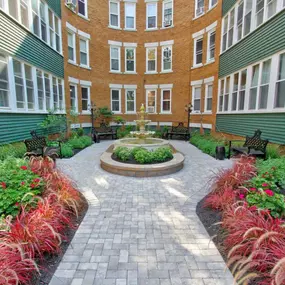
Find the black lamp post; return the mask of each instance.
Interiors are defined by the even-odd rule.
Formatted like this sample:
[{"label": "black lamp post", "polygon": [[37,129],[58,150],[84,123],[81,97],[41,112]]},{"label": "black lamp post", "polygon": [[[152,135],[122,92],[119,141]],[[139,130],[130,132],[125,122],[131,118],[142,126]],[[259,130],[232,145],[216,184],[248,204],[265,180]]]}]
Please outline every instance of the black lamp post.
[{"label": "black lamp post", "polygon": [[91,101],[91,104],[88,105],[89,109],[91,112],[91,120],[92,128],[91,132],[93,138],[94,136],[94,112],[97,110],[96,105],[96,104]]},{"label": "black lamp post", "polygon": [[192,112],[193,105],[190,103],[186,105],[185,106],[185,112],[187,112],[187,126],[189,129],[190,120],[190,116]]}]

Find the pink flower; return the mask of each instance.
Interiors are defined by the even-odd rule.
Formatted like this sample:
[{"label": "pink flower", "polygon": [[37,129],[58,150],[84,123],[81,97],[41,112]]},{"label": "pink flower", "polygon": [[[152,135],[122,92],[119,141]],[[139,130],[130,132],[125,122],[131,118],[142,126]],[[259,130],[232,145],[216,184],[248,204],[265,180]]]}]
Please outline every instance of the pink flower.
[{"label": "pink flower", "polygon": [[22,171],[23,170],[27,170],[27,166],[21,166]]},{"label": "pink flower", "polygon": [[244,199],[245,197],[245,195],[244,194],[240,194],[239,197],[240,199]]},{"label": "pink flower", "polygon": [[25,182],[23,181],[22,180],[21,185],[25,185]]},{"label": "pink flower", "polygon": [[262,186],[265,187],[270,186],[266,183],[263,183]]},{"label": "pink flower", "polygon": [[256,206],[252,206],[248,208],[250,209],[248,210],[252,211],[256,211],[258,208]]},{"label": "pink flower", "polygon": [[34,183],[31,183],[30,186],[33,190],[36,186]]},{"label": "pink flower", "polygon": [[253,192],[257,190],[256,188],[249,188],[249,190]]},{"label": "pink flower", "polygon": [[19,206],[19,203],[17,202],[16,201],[15,206]]},{"label": "pink flower", "polygon": [[33,182],[38,183],[40,182],[40,179],[39,178],[35,178],[33,181]]},{"label": "pink flower", "polygon": [[274,196],[274,192],[271,190],[268,189],[264,191],[268,196]]},{"label": "pink flower", "polygon": [[5,182],[1,182],[0,184],[3,189],[6,189],[7,187],[6,183]]}]

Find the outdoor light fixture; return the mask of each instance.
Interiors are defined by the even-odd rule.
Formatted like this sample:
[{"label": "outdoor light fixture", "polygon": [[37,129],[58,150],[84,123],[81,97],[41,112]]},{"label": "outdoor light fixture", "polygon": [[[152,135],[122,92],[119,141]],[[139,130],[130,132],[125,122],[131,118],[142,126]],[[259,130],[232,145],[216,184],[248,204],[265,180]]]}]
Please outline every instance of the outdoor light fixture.
[{"label": "outdoor light fixture", "polygon": [[193,106],[190,102],[189,104],[185,105],[185,112],[187,112],[187,119],[188,117],[187,121],[187,125],[189,129],[190,119],[190,113],[191,115],[193,108],[192,110]]},{"label": "outdoor light fixture", "polygon": [[97,109],[96,104],[91,101],[91,102],[88,106],[89,111],[90,109],[91,115],[91,120],[92,128],[91,133],[93,138],[94,132],[94,113]]}]

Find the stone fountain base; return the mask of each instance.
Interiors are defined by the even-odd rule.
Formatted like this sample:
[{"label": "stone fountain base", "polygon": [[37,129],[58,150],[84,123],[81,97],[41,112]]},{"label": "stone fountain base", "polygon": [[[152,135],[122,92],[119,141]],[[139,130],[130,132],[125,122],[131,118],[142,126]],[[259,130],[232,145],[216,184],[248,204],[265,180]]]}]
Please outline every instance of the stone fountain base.
[{"label": "stone fountain base", "polygon": [[150,151],[156,150],[157,148],[164,147],[169,147],[170,145],[169,141],[161,139],[155,138],[145,138],[141,139],[137,138],[122,138],[124,139],[117,140],[114,145],[114,148],[121,147],[126,147],[131,149],[137,147],[141,147],[146,149]]}]

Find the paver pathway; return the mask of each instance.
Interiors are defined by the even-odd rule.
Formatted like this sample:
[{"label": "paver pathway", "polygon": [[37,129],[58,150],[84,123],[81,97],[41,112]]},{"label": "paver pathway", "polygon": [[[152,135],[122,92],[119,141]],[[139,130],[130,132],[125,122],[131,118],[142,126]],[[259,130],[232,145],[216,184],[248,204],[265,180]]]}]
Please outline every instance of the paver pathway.
[{"label": "paver pathway", "polygon": [[113,175],[102,170],[99,164],[100,155],[112,142],[103,142],[92,146],[70,159],[58,161],[58,166],[77,183],[78,188],[82,191],[88,200],[90,205],[87,213],[49,285],[171,285],[233,285],[233,279],[229,271],[225,269],[225,263],[206,232],[195,212],[197,202],[205,196],[208,191],[209,179],[214,171],[231,165],[230,161],[218,161],[202,153],[188,142],[173,141],[174,146],[186,155],[185,168],[174,175],[152,178],[132,178]]}]

